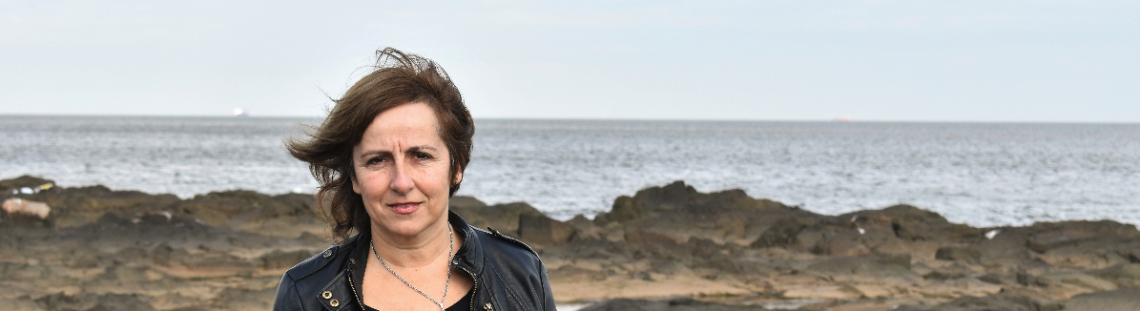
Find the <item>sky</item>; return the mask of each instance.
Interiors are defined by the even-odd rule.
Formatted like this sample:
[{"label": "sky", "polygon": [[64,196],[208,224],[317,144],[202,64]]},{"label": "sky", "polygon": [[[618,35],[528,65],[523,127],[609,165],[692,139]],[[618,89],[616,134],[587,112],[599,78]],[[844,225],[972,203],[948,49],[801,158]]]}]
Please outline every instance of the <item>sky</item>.
[{"label": "sky", "polygon": [[432,1],[0,1],[0,114],[210,116],[229,116],[239,107],[256,116],[321,117],[350,84],[368,72],[375,50],[389,46],[434,59],[446,69],[460,89],[474,118],[775,120],[830,120],[846,116],[856,121],[1045,122],[1140,122],[1140,14],[1140,1],[1120,1]]}]

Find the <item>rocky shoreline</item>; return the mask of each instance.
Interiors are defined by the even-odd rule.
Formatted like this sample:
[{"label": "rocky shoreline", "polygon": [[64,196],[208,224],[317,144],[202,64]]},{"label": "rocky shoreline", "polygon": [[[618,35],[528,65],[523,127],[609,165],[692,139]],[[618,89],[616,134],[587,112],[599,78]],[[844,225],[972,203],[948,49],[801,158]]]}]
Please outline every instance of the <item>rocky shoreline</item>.
[{"label": "rocky shoreline", "polygon": [[[451,208],[477,227],[489,227],[527,242],[539,252],[548,268],[556,299],[561,303],[591,304],[586,310],[1140,310],[1140,233],[1134,226],[1110,221],[1070,221],[1018,227],[977,228],[951,223],[938,214],[905,204],[838,215],[820,215],[770,200],[750,198],[740,189],[701,194],[680,181],[616,199],[611,210],[590,219],[580,216],[564,222],[549,218],[525,203],[488,205],[470,197],[453,197]],[[272,196],[248,191],[214,192],[183,200],[172,195],[110,190],[101,186],[67,188],[42,186],[53,181],[27,176],[0,181],[0,201],[13,201],[0,212],[0,287],[0,304],[8,310],[269,310],[279,277],[288,267],[328,247],[328,226],[310,195],[290,194]],[[15,205],[31,208],[30,201],[51,207],[47,215],[19,212]]]}]

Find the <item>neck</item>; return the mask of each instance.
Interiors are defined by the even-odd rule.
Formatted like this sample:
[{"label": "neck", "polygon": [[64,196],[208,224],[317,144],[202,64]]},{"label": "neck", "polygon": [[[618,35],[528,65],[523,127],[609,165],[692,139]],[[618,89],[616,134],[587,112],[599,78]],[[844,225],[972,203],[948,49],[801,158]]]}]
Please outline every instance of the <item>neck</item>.
[{"label": "neck", "polygon": [[444,221],[438,222],[429,226],[421,233],[413,236],[404,236],[380,229],[377,225],[373,224],[371,236],[375,250],[388,265],[403,268],[416,268],[426,266],[439,259],[447,260],[453,247],[452,234],[445,216]]}]

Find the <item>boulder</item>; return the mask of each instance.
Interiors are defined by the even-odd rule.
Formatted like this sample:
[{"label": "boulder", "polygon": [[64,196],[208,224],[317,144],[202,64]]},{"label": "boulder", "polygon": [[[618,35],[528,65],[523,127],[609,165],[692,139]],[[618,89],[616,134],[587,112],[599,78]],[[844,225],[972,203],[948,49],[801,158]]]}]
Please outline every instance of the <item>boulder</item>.
[{"label": "boulder", "polygon": [[1026,247],[1038,253],[1045,253],[1051,250],[1083,244],[1091,244],[1095,245],[1099,242],[1121,239],[1133,239],[1140,238],[1140,233],[1134,225],[1104,220],[1100,221],[1074,221],[1037,223],[1023,230],[1028,231],[1028,236],[1025,243]]},{"label": "boulder", "polygon": [[300,194],[288,194],[276,196],[271,196],[247,190],[230,190],[232,191],[213,192],[203,195],[198,195],[191,199],[180,202],[175,206],[175,210],[195,217],[212,226],[225,226],[236,228],[250,224],[258,224],[270,219],[293,216],[302,216],[306,218],[313,218],[317,215],[313,205],[314,201],[310,195]]},{"label": "boulder", "polygon": [[6,227],[27,228],[53,227],[54,223],[54,217],[48,217],[53,215],[51,207],[42,202],[31,201],[18,198],[11,198],[3,202],[0,214],[0,226]]},{"label": "boulder", "polygon": [[518,237],[522,240],[531,244],[544,245],[552,245],[566,243],[574,236],[576,229],[570,225],[550,218],[544,215],[521,214],[518,218]]},{"label": "boulder", "polygon": [[55,184],[53,180],[27,175],[23,175],[16,178],[0,180],[0,194],[10,193],[12,189],[17,189],[26,187],[31,188],[36,188],[42,185]]},{"label": "boulder", "polygon": [[812,214],[787,207],[780,203],[764,199],[752,199],[743,190],[735,189],[709,193],[701,193],[680,181],[661,187],[651,187],[638,191],[633,197],[623,196],[616,199],[610,211],[595,215],[594,222],[598,227],[606,228],[618,225],[634,229],[675,232],[680,236],[699,236],[703,238],[724,239],[753,239],[778,220],[790,216],[801,215],[808,216]]},{"label": "boulder", "polygon": [[754,248],[779,247],[783,247],[796,244],[798,235],[810,225],[814,225],[814,221],[810,219],[797,218],[793,217],[789,217],[777,221],[760,235],[750,246]]},{"label": "boulder", "polygon": [[449,198],[449,207],[452,209],[460,209],[479,208],[487,206],[485,203],[473,197],[467,196],[462,196],[456,195]]},{"label": "boulder", "polygon": [[3,201],[2,208],[9,216],[15,216],[19,215],[24,216],[30,216],[38,218],[42,220],[47,218],[51,212],[51,208],[46,204],[42,202],[30,201],[17,198],[14,198]]},{"label": "boulder", "polygon": [[866,245],[857,230],[844,226],[827,226],[814,231],[821,233],[817,242],[810,248],[810,252],[817,255],[834,256],[857,256],[870,254],[871,250]]},{"label": "boulder", "polygon": [[489,206],[485,205],[471,204],[465,206],[459,205],[452,205],[452,211],[458,214],[462,217],[470,224],[478,228],[485,228],[490,227],[502,233],[513,236],[519,236],[520,215],[523,215],[547,217],[533,207],[526,203],[522,202],[514,202],[516,203],[498,204]]},{"label": "boulder", "polygon": [[[980,230],[961,224],[953,224],[937,213],[920,209],[911,205],[899,204],[879,210],[864,211],[858,212],[858,216],[865,217],[870,220],[881,219],[889,221],[892,231],[897,238],[912,241],[972,241],[981,236]],[[840,219],[845,217],[850,214],[840,215]]]}]

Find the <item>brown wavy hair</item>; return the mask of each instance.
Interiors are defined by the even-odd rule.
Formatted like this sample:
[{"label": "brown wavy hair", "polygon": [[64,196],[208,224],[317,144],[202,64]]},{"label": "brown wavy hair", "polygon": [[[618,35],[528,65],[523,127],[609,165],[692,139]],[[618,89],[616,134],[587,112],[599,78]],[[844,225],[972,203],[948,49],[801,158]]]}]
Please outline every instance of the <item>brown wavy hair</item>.
[{"label": "brown wavy hair", "polygon": [[310,129],[304,139],[291,138],[284,144],[292,156],[307,163],[310,171],[320,185],[316,196],[317,204],[331,221],[334,241],[344,241],[355,231],[359,233],[370,232],[371,223],[360,195],[351,190],[354,173],[352,154],[354,146],[360,143],[364,132],[378,114],[390,108],[409,103],[426,103],[434,111],[440,126],[439,133],[450,154],[449,180],[454,181],[449,190],[449,196],[454,195],[461,185],[454,178],[469,164],[474,130],[474,123],[458,89],[443,69],[432,60],[391,48],[376,51],[376,62],[371,73],[360,79],[339,99],[334,99],[335,105],[321,124]]}]

